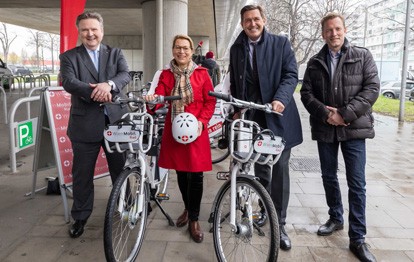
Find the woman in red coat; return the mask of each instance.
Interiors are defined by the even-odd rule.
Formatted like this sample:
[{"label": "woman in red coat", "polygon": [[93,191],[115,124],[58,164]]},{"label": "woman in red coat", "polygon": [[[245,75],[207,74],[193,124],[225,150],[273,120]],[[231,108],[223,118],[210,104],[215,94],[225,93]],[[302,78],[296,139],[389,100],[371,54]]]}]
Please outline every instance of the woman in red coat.
[{"label": "woman in red coat", "polygon": [[[170,63],[170,68],[162,71],[159,80],[158,85],[155,90],[155,95],[150,95],[146,96],[146,101],[151,101],[158,95],[168,96],[173,95],[180,95],[183,99],[171,102],[169,108],[169,113],[166,118],[165,126],[163,135],[159,160],[159,166],[168,169],[172,169],[176,170],[178,183],[184,203],[185,209],[176,222],[177,227],[182,227],[189,224],[188,229],[193,240],[198,243],[203,242],[203,234],[198,221],[203,190],[203,172],[212,170],[212,164],[209,138],[207,128],[208,123],[213,114],[216,102],[214,97],[209,96],[208,92],[213,90],[213,86],[207,70],[192,62],[192,57],[194,50],[194,44],[190,37],[183,35],[178,35],[174,37],[172,48],[173,58]],[[172,133],[172,121],[174,117],[183,112],[191,113],[198,119],[198,136],[196,140],[188,144],[181,144],[174,140]]]}]

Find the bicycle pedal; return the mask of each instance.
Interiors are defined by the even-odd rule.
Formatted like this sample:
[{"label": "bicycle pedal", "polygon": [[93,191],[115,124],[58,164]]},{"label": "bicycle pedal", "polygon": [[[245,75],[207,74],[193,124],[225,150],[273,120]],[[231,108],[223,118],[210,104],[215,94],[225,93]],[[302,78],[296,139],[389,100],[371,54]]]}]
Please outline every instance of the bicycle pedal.
[{"label": "bicycle pedal", "polygon": [[229,172],[217,172],[217,176],[216,176],[218,180],[228,180],[229,178]]},{"label": "bicycle pedal", "polygon": [[170,196],[169,198],[169,194],[164,193],[160,193],[158,194],[157,194],[156,198],[159,200],[169,200]]}]

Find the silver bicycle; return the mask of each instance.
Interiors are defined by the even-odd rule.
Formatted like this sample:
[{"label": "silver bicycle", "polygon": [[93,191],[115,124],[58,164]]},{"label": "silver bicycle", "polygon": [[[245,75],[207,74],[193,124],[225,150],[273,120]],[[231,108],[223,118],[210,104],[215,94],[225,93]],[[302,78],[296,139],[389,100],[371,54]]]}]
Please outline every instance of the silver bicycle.
[{"label": "silver bicycle", "polygon": [[[256,122],[245,119],[245,112],[250,109],[262,110],[268,113],[277,113],[272,111],[270,105],[262,105],[237,99],[221,93],[210,92],[209,95],[225,100],[229,104],[242,109],[240,119],[234,120],[231,124],[229,138],[229,145],[231,157],[230,166],[228,171],[217,173],[217,179],[226,181],[218,191],[211,210],[209,221],[212,225],[213,238],[215,251],[218,261],[276,261],[278,256],[280,240],[278,220],[274,206],[269,194],[256,178],[253,171],[254,164],[274,164],[278,161],[285,144],[282,138],[274,135],[272,131],[267,129],[262,130]],[[268,218],[266,223],[262,224],[257,223],[265,212]]]},{"label": "silver bicycle", "polygon": [[[169,199],[167,192],[168,170],[158,168],[158,155],[160,148],[162,130],[167,108],[156,111],[154,115],[148,113],[146,107],[147,103],[142,98],[130,95],[128,99],[118,99],[113,103],[129,104],[134,110],[115,123],[108,126],[104,132],[105,146],[109,152],[126,152],[127,159],[123,170],[114,184],[108,202],[105,216],[104,229],[104,244],[106,261],[134,261],[138,255],[143,242],[148,218],[148,214],[151,210],[150,201],[154,201],[168,220],[170,226],[175,226],[174,222],[161,206],[160,201]],[[181,99],[177,96],[166,97],[160,96],[150,104],[163,103],[168,100]]]}]

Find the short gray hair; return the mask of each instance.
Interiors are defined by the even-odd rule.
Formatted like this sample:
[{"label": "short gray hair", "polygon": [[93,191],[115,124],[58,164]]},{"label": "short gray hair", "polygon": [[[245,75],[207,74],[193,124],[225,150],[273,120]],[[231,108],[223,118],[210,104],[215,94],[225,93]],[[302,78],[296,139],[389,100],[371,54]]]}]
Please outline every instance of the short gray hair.
[{"label": "short gray hair", "polygon": [[79,24],[81,20],[90,19],[97,19],[100,24],[102,29],[103,27],[103,20],[102,16],[98,13],[94,11],[85,11],[77,17],[76,21],[76,25],[79,29]]}]

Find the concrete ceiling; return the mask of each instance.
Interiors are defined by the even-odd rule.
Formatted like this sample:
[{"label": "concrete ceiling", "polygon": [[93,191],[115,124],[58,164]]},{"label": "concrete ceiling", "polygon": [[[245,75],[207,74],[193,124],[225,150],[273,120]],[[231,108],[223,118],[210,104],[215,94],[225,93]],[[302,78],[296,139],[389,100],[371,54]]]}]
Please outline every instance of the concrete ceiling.
[{"label": "concrete ceiling", "polygon": [[[192,36],[208,36],[210,41],[210,49],[218,51],[218,57],[223,56],[227,48],[238,23],[238,13],[240,9],[248,0],[188,0],[188,34]],[[60,4],[61,0],[1,0],[0,7],[0,22],[3,22],[29,28],[56,34],[60,33]],[[141,0],[87,0],[85,9],[94,10],[102,14],[105,25],[105,35],[117,35],[138,36],[142,35],[142,17]]]},{"label": "concrete ceiling", "polygon": [[[60,0],[1,0],[0,7],[0,21],[7,23],[38,30],[52,33],[59,34],[60,28]],[[86,9],[98,11],[103,16],[105,25],[105,35],[142,35],[142,12],[140,0],[86,0]],[[201,33],[210,37],[211,44],[216,42],[213,4],[213,0],[189,0],[188,3],[189,10],[188,35],[199,35]]]}]

